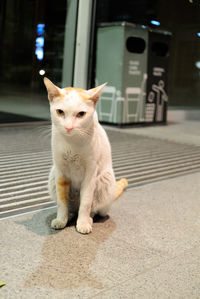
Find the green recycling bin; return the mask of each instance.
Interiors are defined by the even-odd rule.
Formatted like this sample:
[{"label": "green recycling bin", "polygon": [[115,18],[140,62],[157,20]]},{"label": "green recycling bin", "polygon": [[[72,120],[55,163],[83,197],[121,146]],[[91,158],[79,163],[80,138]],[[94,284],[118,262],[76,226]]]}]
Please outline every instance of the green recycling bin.
[{"label": "green recycling bin", "polygon": [[141,26],[125,22],[115,23],[103,23],[99,24],[97,32],[96,74],[95,77],[96,85],[99,85],[108,82],[97,106],[97,112],[100,121],[110,123],[122,125],[123,124],[138,123],[145,122],[146,85],[147,81],[147,68],[148,34],[148,28],[145,26]]}]

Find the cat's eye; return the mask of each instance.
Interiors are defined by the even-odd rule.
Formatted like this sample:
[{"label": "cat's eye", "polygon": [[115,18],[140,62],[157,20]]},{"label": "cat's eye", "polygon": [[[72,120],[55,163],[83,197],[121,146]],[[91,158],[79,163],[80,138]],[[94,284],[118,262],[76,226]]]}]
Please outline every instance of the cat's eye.
[{"label": "cat's eye", "polygon": [[85,116],[86,112],[82,111],[80,112],[76,115],[76,117],[81,118],[84,116]]},{"label": "cat's eye", "polygon": [[59,116],[64,116],[64,111],[60,109],[57,109],[56,111]]}]

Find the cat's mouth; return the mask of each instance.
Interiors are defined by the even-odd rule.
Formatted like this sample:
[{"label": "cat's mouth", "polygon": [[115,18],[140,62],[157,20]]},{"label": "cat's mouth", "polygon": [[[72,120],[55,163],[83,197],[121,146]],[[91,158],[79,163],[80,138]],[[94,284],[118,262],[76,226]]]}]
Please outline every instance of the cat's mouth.
[{"label": "cat's mouth", "polygon": [[71,127],[66,127],[65,129],[67,133],[69,133],[75,128]]},{"label": "cat's mouth", "polygon": [[64,134],[65,136],[70,138],[76,135],[77,135],[78,131],[74,128],[70,130],[65,129],[64,132]]},{"label": "cat's mouth", "polygon": [[78,128],[74,128],[70,130],[66,130],[65,128],[64,133],[65,136],[70,138],[73,137],[84,138],[84,139],[92,135],[93,134],[89,131]]},{"label": "cat's mouth", "polygon": [[74,129],[73,129],[69,131],[67,130],[65,130],[65,135],[68,136],[73,136],[74,134]]}]

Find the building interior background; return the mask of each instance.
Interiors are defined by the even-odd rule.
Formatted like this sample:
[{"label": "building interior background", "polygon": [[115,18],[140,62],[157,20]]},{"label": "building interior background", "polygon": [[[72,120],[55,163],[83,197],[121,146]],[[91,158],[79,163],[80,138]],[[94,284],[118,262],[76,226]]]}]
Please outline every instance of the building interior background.
[{"label": "building interior background", "polygon": [[[62,77],[64,42],[66,18],[68,17],[68,8],[66,0],[60,0],[56,2],[52,0],[1,0],[0,5],[0,118],[0,123],[19,122],[34,120],[49,120],[49,105],[42,79],[44,75],[48,77],[57,85],[61,87]],[[161,0],[98,0],[96,5],[95,32],[99,23],[104,22],[114,22],[125,21],[141,25],[145,25],[162,30],[166,30],[172,33],[170,48],[170,57],[168,81],[169,107],[181,109],[200,109],[200,0],[171,0],[167,1]],[[95,67],[95,38],[91,63],[90,83],[94,85]]]}]

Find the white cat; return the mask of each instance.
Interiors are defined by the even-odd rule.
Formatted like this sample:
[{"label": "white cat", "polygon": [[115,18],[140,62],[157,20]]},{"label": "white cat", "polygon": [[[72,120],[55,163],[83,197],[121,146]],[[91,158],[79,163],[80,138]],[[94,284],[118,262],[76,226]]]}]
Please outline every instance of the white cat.
[{"label": "white cat", "polygon": [[92,232],[93,215],[98,214],[102,216],[106,216],[113,201],[119,197],[128,184],[125,178],[116,183],[112,166],[111,151],[110,145],[106,133],[102,127],[98,122],[97,114],[95,110],[96,104],[103,89],[106,84],[101,85],[95,88],[88,90],[79,89],[70,87],[61,89],[53,84],[49,79],[43,78],[48,92],[52,122],[52,138],[53,166],[49,178],[49,191],[52,198],[57,201],[57,218],[52,221],[51,226],[56,229],[61,229],[65,227],[68,221],[74,214],[78,212],[78,217],[76,227],[77,231],[84,234]]}]

